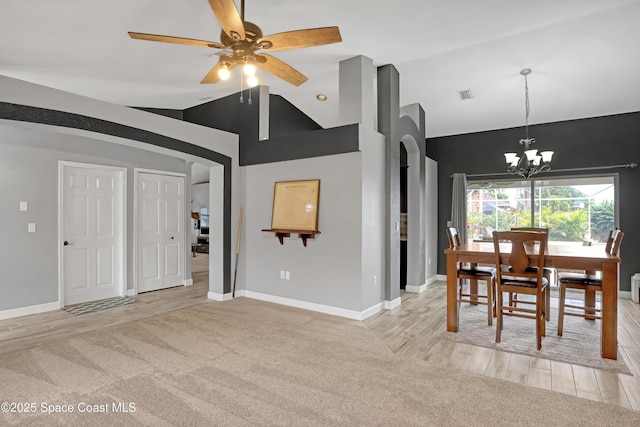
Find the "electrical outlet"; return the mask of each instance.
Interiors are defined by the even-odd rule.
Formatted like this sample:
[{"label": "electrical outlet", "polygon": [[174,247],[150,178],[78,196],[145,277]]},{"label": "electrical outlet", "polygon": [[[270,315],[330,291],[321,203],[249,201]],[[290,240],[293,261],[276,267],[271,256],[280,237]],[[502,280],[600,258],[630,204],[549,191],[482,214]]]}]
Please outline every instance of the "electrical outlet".
[{"label": "electrical outlet", "polygon": [[285,271],[285,278],[286,280],[290,280],[290,271]]},{"label": "electrical outlet", "polygon": [[374,275],[373,278],[373,285],[376,286],[377,284],[377,275]]},{"label": "electrical outlet", "polygon": [[286,271],[282,270],[280,272],[280,279],[285,279],[285,272]]}]

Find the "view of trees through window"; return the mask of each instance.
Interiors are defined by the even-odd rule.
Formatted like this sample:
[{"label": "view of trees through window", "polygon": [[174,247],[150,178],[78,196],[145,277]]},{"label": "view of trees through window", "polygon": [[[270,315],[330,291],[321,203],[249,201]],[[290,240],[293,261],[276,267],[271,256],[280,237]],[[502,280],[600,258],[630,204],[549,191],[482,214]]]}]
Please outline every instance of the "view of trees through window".
[{"label": "view of trees through window", "polygon": [[508,230],[513,227],[549,227],[549,241],[582,242],[589,241],[595,243],[605,242],[608,234],[615,224],[615,185],[613,176],[601,177],[515,181],[469,182],[467,188],[467,215],[468,237],[475,239],[491,239],[493,231]]}]

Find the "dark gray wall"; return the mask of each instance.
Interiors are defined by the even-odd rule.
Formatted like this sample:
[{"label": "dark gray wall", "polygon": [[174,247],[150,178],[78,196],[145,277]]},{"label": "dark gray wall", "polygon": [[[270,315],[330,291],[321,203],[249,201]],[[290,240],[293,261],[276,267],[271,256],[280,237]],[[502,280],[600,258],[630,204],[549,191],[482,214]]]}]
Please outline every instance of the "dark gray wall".
[{"label": "dark gray wall", "polygon": [[[640,134],[640,112],[625,114],[544,124],[530,126],[530,136],[537,138],[533,148],[548,149],[555,151],[552,163],[553,170],[625,164],[633,162],[640,163],[640,144],[637,139]],[[427,139],[427,156],[438,161],[438,274],[446,274],[446,261],[443,253],[448,244],[444,230],[450,217],[452,180],[450,176],[455,172],[474,174],[503,173],[505,169],[503,153],[509,151],[523,151],[518,142],[524,135],[524,129],[520,127],[486,132]],[[621,251],[622,259],[620,281],[620,290],[630,291],[630,276],[640,271],[640,222],[638,218],[640,211],[640,168],[630,169],[616,169],[605,171],[547,173],[541,176],[562,176],[613,173],[619,173],[619,226],[625,233]]]},{"label": "dark gray wall", "polygon": [[275,134],[270,131],[270,139],[259,141],[259,90],[252,93],[252,105],[248,105],[248,96],[245,90],[244,103],[239,103],[239,93],[218,100],[190,108],[184,111],[184,121],[231,132],[238,134],[240,143],[239,154],[241,166],[260,164],[358,151],[358,125],[350,125],[337,128],[323,129],[296,108],[278,96],[270,96],[270,128],[274,122],[278,122]]}]

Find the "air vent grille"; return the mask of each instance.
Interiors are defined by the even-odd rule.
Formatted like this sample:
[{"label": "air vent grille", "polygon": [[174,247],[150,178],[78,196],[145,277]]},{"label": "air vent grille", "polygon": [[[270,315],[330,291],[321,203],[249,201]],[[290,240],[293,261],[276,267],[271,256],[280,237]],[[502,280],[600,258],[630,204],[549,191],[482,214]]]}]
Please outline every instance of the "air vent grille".
[{"label": "air vent grille", "polygon": [[460,99],[462,100],[466,100],[473,99],[473,95],[471,89],[464,89],[466,90],[461,90],[457,92]]}]

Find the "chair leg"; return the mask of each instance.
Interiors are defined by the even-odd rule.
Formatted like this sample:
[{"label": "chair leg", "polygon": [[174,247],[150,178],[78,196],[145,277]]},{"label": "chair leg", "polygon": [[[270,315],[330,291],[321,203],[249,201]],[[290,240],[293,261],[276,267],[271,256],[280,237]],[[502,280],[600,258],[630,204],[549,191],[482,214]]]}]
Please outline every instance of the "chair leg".
[{"label": "chair leg", "polygon": [[503,299],[502,292],[499,286],[497,287],[496,298],[497,302],[496,303],[496,310],[497,314],[496,323],[496,343],[500,343],[501,339],[501,334],[503,326],[502,304],[503,304],[502,297]]},{"label": "chair leg", "polygon": [[559,301],[558,318],[558,328],[557,335],[562,336],[563,332],[563,325],[565,305],[566,289],[565,285],[562,283],[560,283]]},{"label": "chair leg", "polygon": [[596,318],[594,315],[596,314],[595,310],[596,304],[596,292],[592,290],[585,290],[585,318],[588,320],[595,320]]},{"label": "chair leg", "polygon": [[488,317],[488,325],[491,326],[493,325],[493,298],[494,300],[493,293],[493,283],[492,279],[488,279],[486,280],[487,286],[487,305],[488,311],[487,309]]},{"label": "chair leg", "polygon": [[548,321],[550,320],[551,306],[551,290],[549,285],[548,285],[545,290],[545,320]]}]

